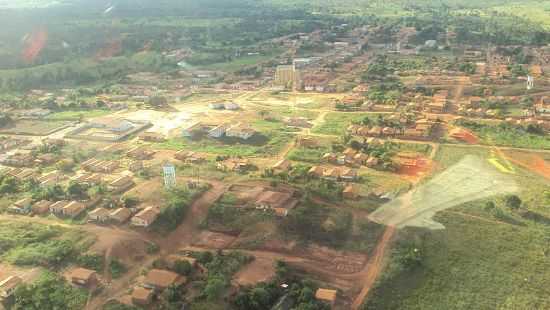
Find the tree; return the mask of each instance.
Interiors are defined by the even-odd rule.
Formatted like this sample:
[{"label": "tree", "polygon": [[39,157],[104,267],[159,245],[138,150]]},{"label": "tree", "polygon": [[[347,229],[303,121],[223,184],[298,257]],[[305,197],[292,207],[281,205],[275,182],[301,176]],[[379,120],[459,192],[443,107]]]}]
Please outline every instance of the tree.
[{"label": "tree", "polygon": [[176,260],[174,264],[173,270],[177,273],[183,275],[188,276],[191,272],[193,268],[191,264],[188,261],[184,260]]},{"label": "tree", "polygon": [[505,204],[508,208],[516,210],[520,208],[522,203],[522,201],[518,196],[514,195],[509,195],[505,197]]},{"label": "tree", "polygon": [[67,192],[68,196],[72,199],[78,200],[82,200],[86,199],[88,195],[87,194],[86,190],[87,190],[82,184],[75,182],[71,182],[67,188]]},{"label": "tree", "polygon": [[225,288],[225,282],[223,278],[219,277],[212,277],[210,278],[209,278],[203,292],[209,301],[213,301],[219,298],[223,292]]}]

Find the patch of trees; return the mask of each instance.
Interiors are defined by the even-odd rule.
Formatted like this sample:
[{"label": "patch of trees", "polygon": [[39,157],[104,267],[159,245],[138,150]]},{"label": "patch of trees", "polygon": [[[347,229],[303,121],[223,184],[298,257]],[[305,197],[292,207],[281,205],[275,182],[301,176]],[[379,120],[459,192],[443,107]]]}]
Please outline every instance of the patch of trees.
[{"label": "patch of trees", "polygon": [[281,227],[284,232],[290,234],[295,235],[306,241],[312,241],[333,246],[341,246],[349,236],[351,232],[353,218],[350,212],[343,210],[330,210],[326,207],[315,204],[311,202],[306,202],[289,212],[288,216],[282,220]]},{"label": "patch of trees", "polygon": [[79,310],[83,309],[87,299],[87,293],[81,289],[75,288],[69,284],[61,277],[55,274],[48,272],[44,272],[38,280],[31,284],[22,284],[16,289],[15,296],[15,309],[37,310],[54,309]]},{"label": "patch of trees", "polygon": [[[276,262],[276,277],[272,280],[268,282],[262,282],[254,286],[243,288],[236,297],[232,300],[232,304],[239,310],[273,309],[279,303],[287,305],[292,309],[299,309],[304,310],[308,309],[323,310],[331,309],[328,305],[315,299],[315,292],[319,287],[315,282],[305,279],[300,279],[294,276],[290,271],[288,266],[282,261]],[[282,283],[288,284],[287,288],[280,287]]]},{"label": "patch of trees", "polygon": [[171,231],[177,228],[184,218],[188,208],[191,203],[196,196],[206,189],[205,187],[201,188],[196,192],[184,187],[178,187],[167,191],[166,196],[167,202],[164,208],[162,208],[158,218],[153,224],[153,229],[161,232]]}]

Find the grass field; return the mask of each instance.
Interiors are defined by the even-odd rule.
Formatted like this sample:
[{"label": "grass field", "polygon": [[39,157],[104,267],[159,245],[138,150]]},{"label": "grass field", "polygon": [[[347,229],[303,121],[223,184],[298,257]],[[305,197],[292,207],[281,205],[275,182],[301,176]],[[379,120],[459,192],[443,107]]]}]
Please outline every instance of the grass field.
[{"label": "grass field", "polygon": [[374,118],[379,114],[371,113],[346,113],[334,112],[326,115],[324,123],[321,124],[312,128],[312,132],[314,133],[332,135],[341,135],[345,133],[348,126],[353,122],[358,122],[367,117]]},{"label": "grass field", "polygon": [[252,123],[252,127],[259,132],[256,135],[245,141],[240,139],[235,138],[227,139],[229,138],[216,139],[205,137],[201,139],[195,140],[187,138],[177,138],[171,139],[165,142],[156,144],[157,148],[176,150],[189,150],[220,155],[250,157],[255,156],[276,155],[286,145],[290,142],[293,137],[291,133],[287,131],[282,123],[278,121],[274,122],[258,120]]},{"label": "grass field", "polygon": [[16,122],[14,126],[2,129],[0,133],[13,134],[23,134],[41,136],[47,135],[56,131],[69,124],[67,121],[50,121],[28,120],[21,120]]},{"label": "grass field", "polygon": [[[513,210],[506,206],[502,197],[498,197],[475,201],[438,213],[434,219],[443,224],[447,229],[436,231],[409,229],[401,231],[390,264],[367,301],[366,309],[550,309],[550,300],[544,297],[550,294],[550,269],[548,265],[549,250],[547,237],[550,233],[550,212],[542,194],[550,188],[548,181],[516,166],[514,177],[522,187],[519,196],[524,203],[520,210]],[[442,169],[452,165],[466,154],[489,155],[488,150],[442,146],[436,157]],[[412,245],[422,253],[421,266],[406,269],[403,264],[403,257],[398,254],[402,245]],[[494,207],[487,207],[487,201],[493,201]],[[533,214],[537,214],[538,222],[532,220]]]},{"label": "grass field", "polygon": [[472,131],[479,138],[481,143],[486,145],[490,145],[514,147],[532,149],[550,149],[550,136],[548,135],[531,134],[523,130],[508,127],[502,128],[493,124],[489,124],[480,122],[475,124],[465,123],[464,126]]},{"label": "grass field", "polygon": [[66,120],[74,121],[75,120],[91,118],[103,116],[112,113],[112,111],[99,109],[93,110],[71,111],[66,111],[58,112],[51,114],[46,117],[47,120],[59,121]]}]

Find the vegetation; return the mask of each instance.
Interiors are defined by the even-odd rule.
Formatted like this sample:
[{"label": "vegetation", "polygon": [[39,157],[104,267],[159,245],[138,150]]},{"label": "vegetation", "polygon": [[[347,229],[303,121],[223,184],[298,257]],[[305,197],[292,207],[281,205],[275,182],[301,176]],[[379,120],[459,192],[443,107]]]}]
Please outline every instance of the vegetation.
[{"label": "vegetation", "polygon": [[484,144],[492,145],[518,147],[523,148],[546,149],[550,149],[550,137],[544,133],[544,131],[536,126],[516,126],[505,123],[501,123],[497,125],[465,120],[455,122],[457,125],[462,126],[471,130],[479,137]]},{"label": "vegetation", "polygon": [[8,222],[2,222],[0,233],[0,247],[2,254],[2,260],[18,265],[42,266],[47,267],[57,267],[72,260],[76,256],[85,248],[85,239],[83,234],[77,231],[72,231],[55,226],[50,226],[32,223]]},{"label": "vegetation", "polygon": [[61,277],[52,273],[44,272],[38,280],[31,284],[25,284],[21,285],[16,289],[15,296],[16,301],[14,306],[18,309],[40,310],[47,309],[58,309],[77,310],[81,309],[85,306],[87,299],[87,292],[81,289],[75,288],[69,284]]}]

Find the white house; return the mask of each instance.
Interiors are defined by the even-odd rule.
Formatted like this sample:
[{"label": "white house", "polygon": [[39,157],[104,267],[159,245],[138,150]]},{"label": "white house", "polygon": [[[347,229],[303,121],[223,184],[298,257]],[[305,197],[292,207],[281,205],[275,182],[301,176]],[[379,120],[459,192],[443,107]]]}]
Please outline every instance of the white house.
[{"label": "white house", "polygon": [[209,131],[208,135],[213,138],[219,138],[223,136],[226,132],[228,128],[228,125],[226,124],[222,124],[220,125],[219,125]]}]

